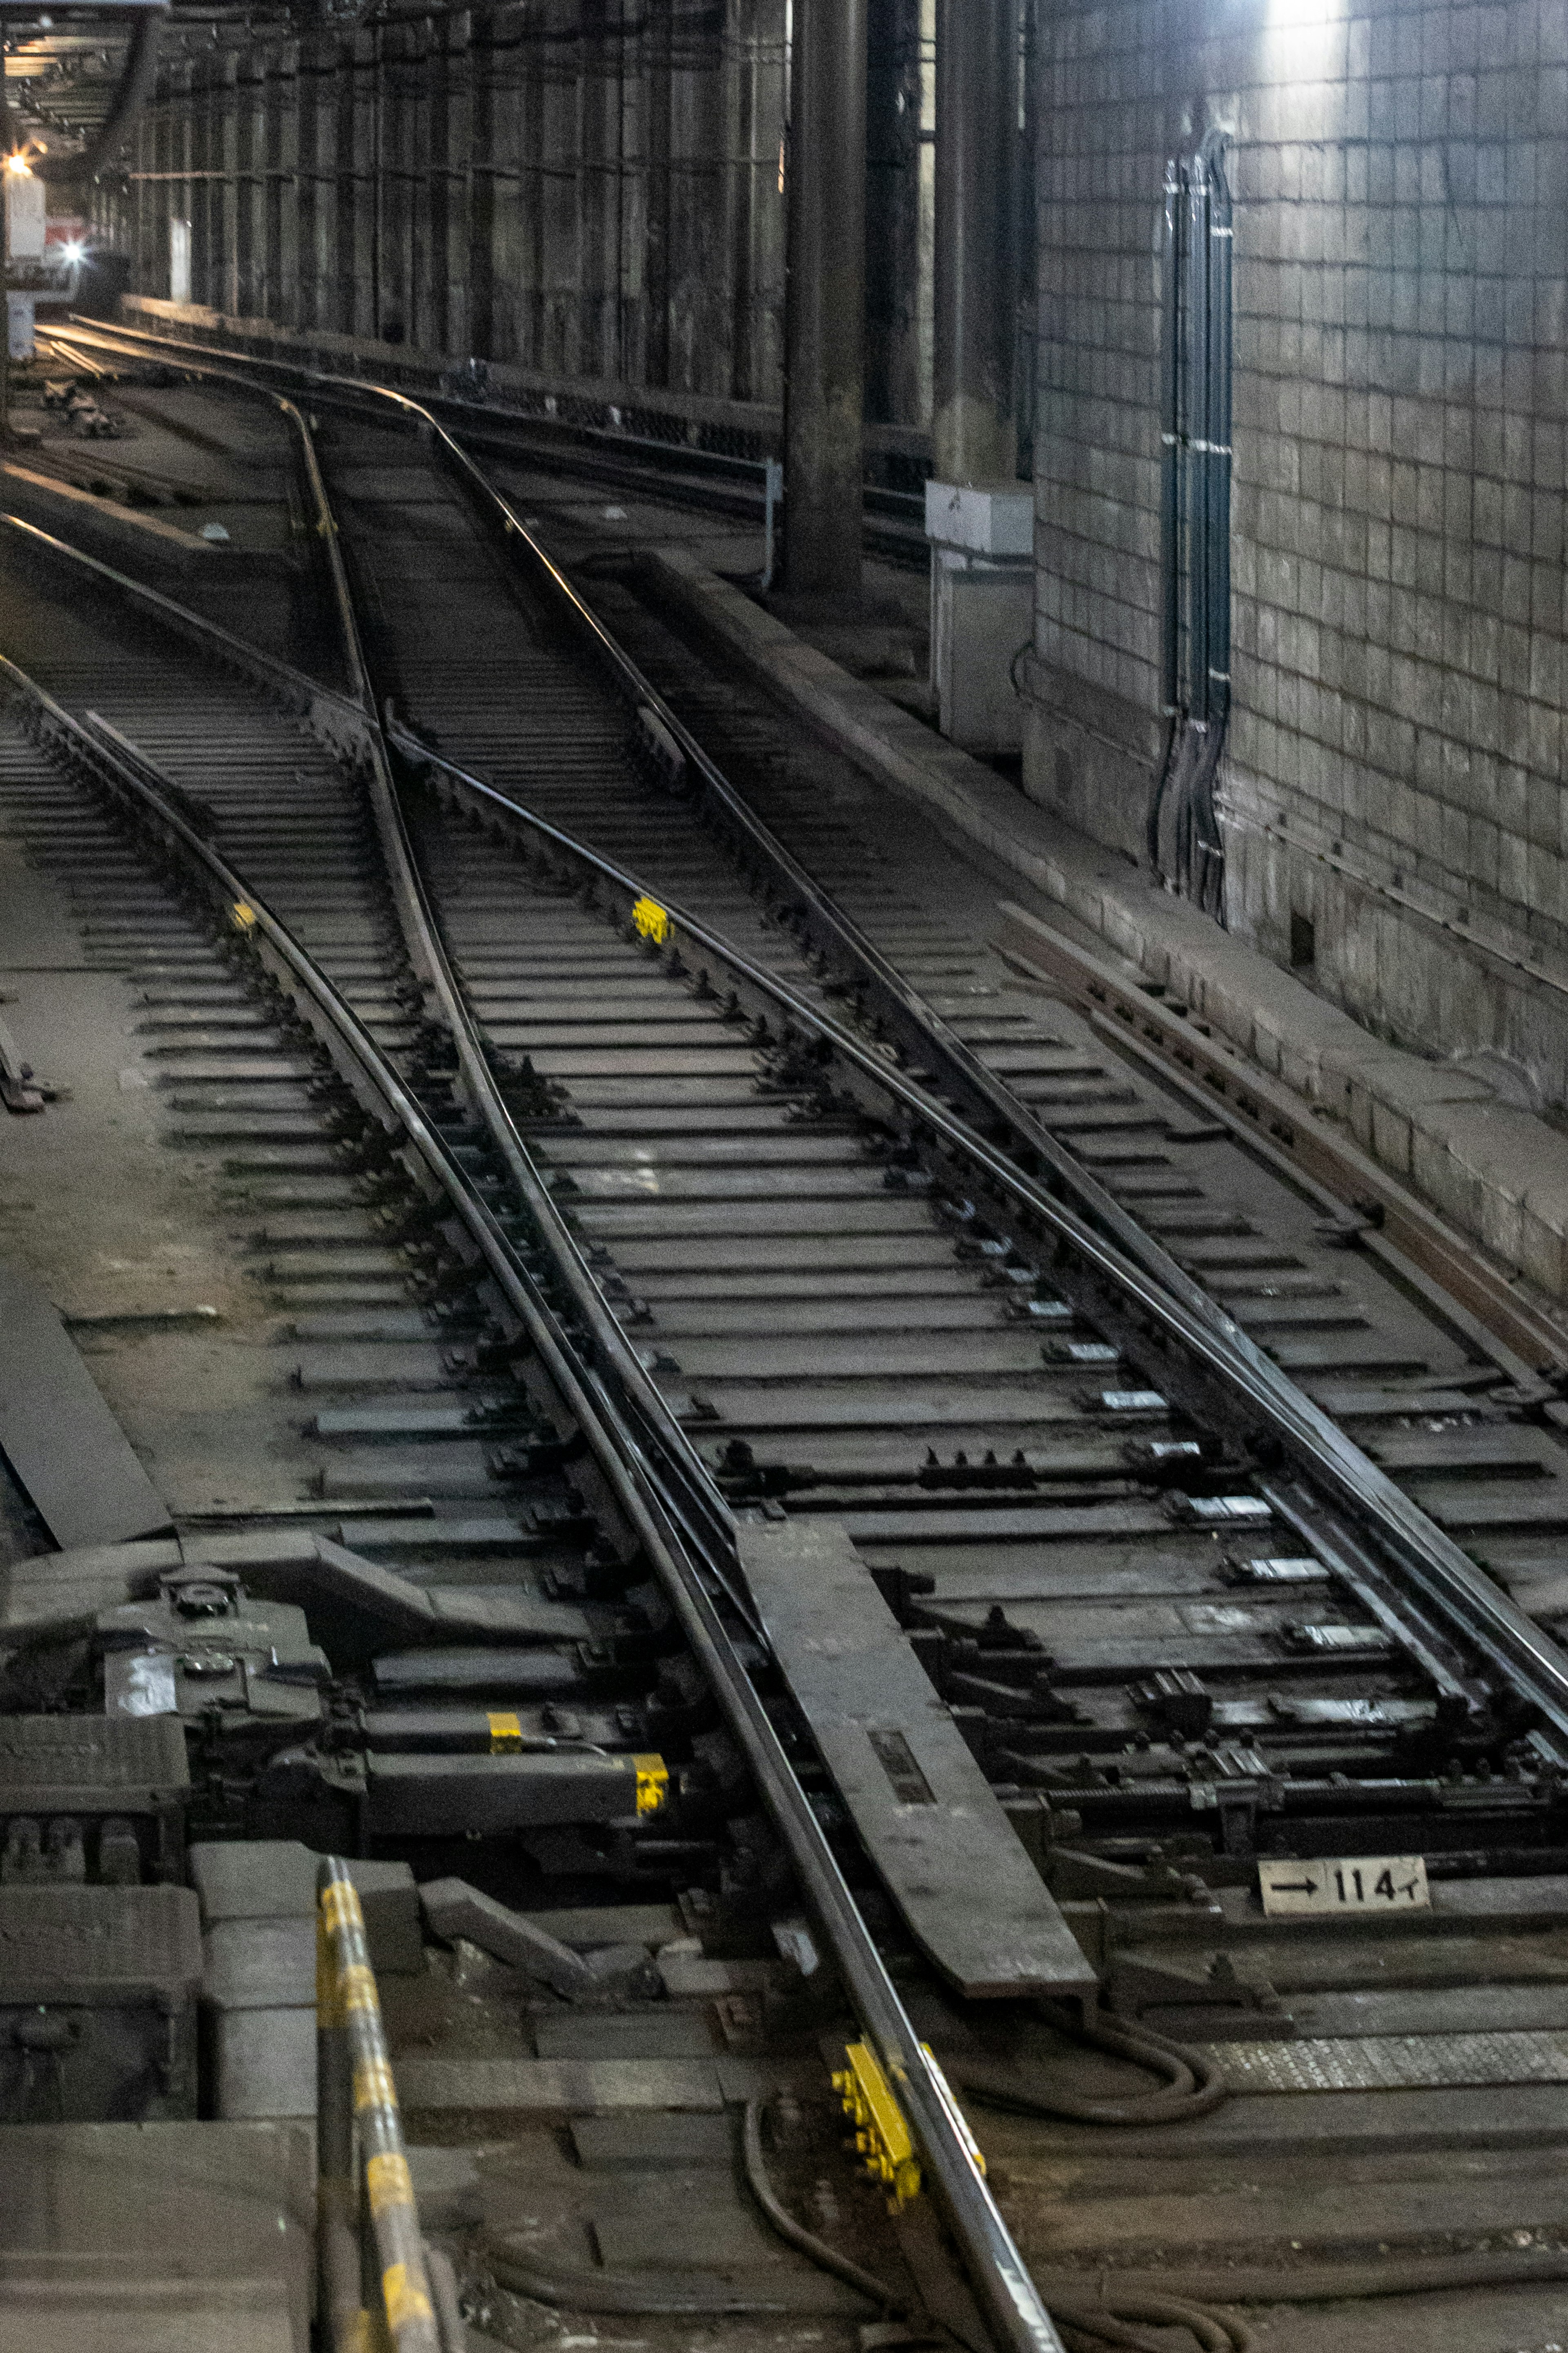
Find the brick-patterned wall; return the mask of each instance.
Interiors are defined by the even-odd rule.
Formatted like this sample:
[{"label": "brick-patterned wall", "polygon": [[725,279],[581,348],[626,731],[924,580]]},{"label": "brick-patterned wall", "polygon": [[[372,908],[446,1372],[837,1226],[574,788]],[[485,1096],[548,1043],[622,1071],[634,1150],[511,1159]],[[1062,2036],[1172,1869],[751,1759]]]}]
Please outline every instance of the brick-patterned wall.
[{"label": "brick-patterned wall", "polygon": [[1517,1059],[1554,1101],[1568,1095],[1568,805],[1563,791],[1565,433],[1568,396],[1568,0],[1420,6],[1402,0],[1039,0],[1037,612],[1026,786],[1100,838],[1137,854],[1158,742],[1159,206],[1164,158],[1223,125],[1235,197],[1234,717],[1222,786],[1232,926],[1284,961],[1293,912],[1315,923],[1319,984],[1375,1026],[1437,1052],[1489,1048]]}]

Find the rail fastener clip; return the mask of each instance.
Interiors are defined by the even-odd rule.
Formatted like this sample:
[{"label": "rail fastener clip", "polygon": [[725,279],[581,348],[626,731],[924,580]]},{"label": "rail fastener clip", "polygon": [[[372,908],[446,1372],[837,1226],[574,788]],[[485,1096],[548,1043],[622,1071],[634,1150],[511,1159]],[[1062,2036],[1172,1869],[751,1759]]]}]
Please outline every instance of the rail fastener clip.
[{"label": "rail fastener clip", "polygon": [[658,1810],[665,1803],[668,1794],[669,1779],[668,1769],[662,1757],[656,1754],[637,1754],[633,1759],[637,1781],[637,1811],[639,1817]]},{"label": "rail fastener clip", "polygon": [[670,919],[667,910],[646,895],[637,901],[632,909],[632,922],[642,937],[656,945],[663,945],[670,933]]},{"label": "rail fastener clip", "polygon": [[832,2084],[840,2095],[844,2111],[856,2126],[855,2145],[872,2178],[889,2187],[891,2211],[910,2202],[921,2188],[921,2170],[910,2128],[877,2058],[868,2044],[857,2042],[847,2046],[847,2068],[832,2074]]}]

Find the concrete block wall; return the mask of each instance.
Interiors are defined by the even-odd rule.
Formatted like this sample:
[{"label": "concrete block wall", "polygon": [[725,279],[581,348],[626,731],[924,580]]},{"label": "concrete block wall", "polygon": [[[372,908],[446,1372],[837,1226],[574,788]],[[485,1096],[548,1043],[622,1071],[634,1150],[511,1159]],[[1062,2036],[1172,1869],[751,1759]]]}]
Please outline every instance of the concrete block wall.
[{"label": "concrete block wall", "polygon": [[1517,1064],[1527,1094],[1568,1101],[1568,810],[1563,780],[1565,429],[1568,426],[1568,0],[1433,5],[1401,0],[1039,0],[1036,27],[1039,290],[1037,645],[1030,670],[1026,788],[1102,840],[1141,854],[1144,805],[1158,754],[1159,207],[1164,159],[1224,126],[1235,202],[1234,719],[1222,785],[1232,928],[1288,962],[1293,914],[1313,924],[1316,985],[1383,1033],[1437,1054],[1485,1051]]},{"label": "concrete block wall", "polygon": [[[171,297],[171,218],[191,223],[191,281],[179,297],[224,314],[525,367],[550,375],[777,406],[782,392],[784,252],[784,150],[787,0],[485,0],[472,7],[413,3],[356,22],[328,9],[253,25],[240,11],[214,25],[174,19],[164,36],[159,80],[122,182],[105,176],[96,195],[99,230],[131,258],[135,294]],[[870,0],[868,243],[877,267],[868,318],[868,417],[921,431],[930,423],[929,163],[920,128],[933,71],[925,28],[934,0]]]}]

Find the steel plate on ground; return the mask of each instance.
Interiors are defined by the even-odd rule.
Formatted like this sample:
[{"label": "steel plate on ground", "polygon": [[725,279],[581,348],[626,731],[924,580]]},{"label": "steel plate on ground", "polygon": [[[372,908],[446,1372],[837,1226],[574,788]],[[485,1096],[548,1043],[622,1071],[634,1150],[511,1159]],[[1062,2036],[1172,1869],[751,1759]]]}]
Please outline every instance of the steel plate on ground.
[{"label": "steel plate on ground", "polygon": [[1026,1855],[983,1773],[870,1576],[840,1526],[743,1524],[739,1534],[741,1561],[779,1663],[868,1849],[912,1934],[943,1975],[970,1997],[1093,1993],[1095,1976]]},{"label": "steel plate on ground", "polygon": [[0,1450],[61,1548],[120,1542],[161,1534],[170,1526],[170,1515],[49,1302],[37,1285],[13,1271],[0,1267]]}]

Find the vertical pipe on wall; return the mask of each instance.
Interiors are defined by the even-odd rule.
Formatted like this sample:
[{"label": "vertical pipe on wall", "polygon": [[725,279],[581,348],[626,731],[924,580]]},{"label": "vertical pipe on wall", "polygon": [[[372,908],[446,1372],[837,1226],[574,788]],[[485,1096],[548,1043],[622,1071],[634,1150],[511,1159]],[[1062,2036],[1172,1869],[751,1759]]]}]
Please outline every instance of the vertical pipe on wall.
[{"label": "vertical pipe on wall", "polygon": [[1205,175],[1206,235],[1203,252],[1193,259],[1205,281],[1206,345],[1205,369],[1206,399],[1203,464],[1205,523],[1204,691],[1207,733],[1193,800],[1196,857],[1194,894],[1205,910],[1223,919],[1224,852],[1214,800],[1214,789],[1227,726],[1230,695],[1230,526],[1232,336],[1231,299],[1232,207],[1223,164],[1223,135],[1210,132],[1200,155]]},{"label": "vertical pipe on wall", "polygon": [[1165,729],[1162,755],[1150,800],[1146,826],[1147,855],[1153,870],[1162,871],[1161,819],[1181,732],[1181,560],[1180,530],[1182,470],[1180,388],[1182,380],[1180,277],[1183,185],[1174,156],[1166,164],[1161,228],[1162,253],[1160,590],[1161,601],[1161,700]]},{"label": "vertical pipe on wall", "polygon": [[860,591],[865,280],[867,34],[866,0],[795,0],[787,185],[788,221],[785,401],[786,484],[784,581],[791,594],[855,599]]},{"label": "vertical pipe on wall", "polygon": [[[1162,227],[1163,288],[1161,367],[1161,683],[1167,733],[1146,820],[1151,864],[1218,921],[1224,922],[1225,851],[1215,804],[1215,787],[1226,732],[1230,701],[1231,200],[1223,168],[1224,133],[1211,130],[1196,153],[1166,165]],[[1162,833],[1165,804],[1173,809],[1173,855],[1167,869]]]},{"label": "vertical pipe on wall", "polygon": [[937,33],[937,122],[932,463],[937,480],[962,482],[1014,479],[1016,467],[1016,431],[1014,404],[1015,259],[1014,183],[1018,102],[1018,0],[940,0]]}]

